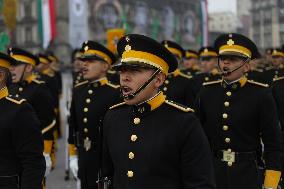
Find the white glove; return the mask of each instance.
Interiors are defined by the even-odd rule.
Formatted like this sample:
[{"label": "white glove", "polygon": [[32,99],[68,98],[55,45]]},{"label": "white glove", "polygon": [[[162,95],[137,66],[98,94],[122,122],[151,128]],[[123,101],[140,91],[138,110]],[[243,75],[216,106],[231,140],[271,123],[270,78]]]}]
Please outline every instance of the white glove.
[{"label": "white glove", "polygon": [[49,175],[52,167],[52,163],[51,158],[49,154],[43,153],[43,154],[45,158],[46,166],[45,177]]},{"label": "white glove", "polygon": [[69,166],[72,173],[77,180],[78,174],[78,159],[77,155],[73,155],[71,156],[70,157]]}]

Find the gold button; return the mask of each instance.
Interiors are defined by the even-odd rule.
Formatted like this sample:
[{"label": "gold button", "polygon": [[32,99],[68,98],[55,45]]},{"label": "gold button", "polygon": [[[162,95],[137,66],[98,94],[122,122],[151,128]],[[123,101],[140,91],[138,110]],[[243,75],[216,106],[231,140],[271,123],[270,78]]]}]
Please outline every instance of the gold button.
[{"label": "gold button", "polygon": [[88,112],[88,108],[84,108],[84,112]]},{"label": "gold button", "polygon": [[91,101],[90,97],[89,99],[88,97],[86,100],[86,103],[90,103]]},{"label": "gold button", "polygon": [[84,118],[83,121],[85,123],[87,123],[88,119],[87,121],[87,118]]},{"label": "gold button", "polygon": [[224,102],[225,107],[228,107],[229,106],[229,102],[225,101],[227,102]]},{"label": "gold button", "polygon": [[226,125],[224,125],[223,128],[224,131],[227,131],[229,127]]},{"label": "gold button", "polygon": [[165,84],[169,84],[169,80],[165,80]]},{"label": "gold button", "polygon": [[230,153],[233,151],[230,149],[226,150]]},{"label": "gold button", "polygon": [[225,138],[225,142],[228,143],[230,143],[231,139],[229,138]]},{"label": "gold button", "polygon": [[227,96],[231,96],[232,94],[229,90],[226,94]]},{"label": "gold button", "polygon": [[88,90],[88,94],[93,94],[93,90]]},{"label": "gold button", "polygon": [[129,154],[129,159],[134,159],[134,154],[135,153],[131,152]]},{"label": "gold button", "polygon": [[128,171],[127,174],[128,177],[130,178],[134,176],[134,172],[132,171]]},{"label": "gold button", "polygon": [[167,91],[167,87],[165,87],[164,86],[163,91]]},{"label": "gold button", "polygon": [[86,128],[84,128],[84,132],[87,133],[88,133],[88,129]]},{"label": "gold button", "polygon": [[20,86],[19,91],[22,92],[23,90],[22,86],[21,88]]},{"label": "gold button", "polygon": [[14,96],[17,98],[20,96],[17,94]]},{"label": "gold button", "polygon": [[229,166],[232,166],[234,164],[231,162],[227,162],[228,167]]},{"label": "gold button", "polygon": [[134,118],[134,124],[139,124],[140,122],[140,118]]},{"label": "gold button", "polygon": [[137,135],[131,135],[131,141],[135,142],[137,139],[138,138]]},{"label": "gold button", "polygon": [[221,116],[225,119],[228,118],[228,114],[225,113]]},{"label": "gold button", "polygon": [[208,81],[210,79],[207,77],[205,77],[205,81]]}]

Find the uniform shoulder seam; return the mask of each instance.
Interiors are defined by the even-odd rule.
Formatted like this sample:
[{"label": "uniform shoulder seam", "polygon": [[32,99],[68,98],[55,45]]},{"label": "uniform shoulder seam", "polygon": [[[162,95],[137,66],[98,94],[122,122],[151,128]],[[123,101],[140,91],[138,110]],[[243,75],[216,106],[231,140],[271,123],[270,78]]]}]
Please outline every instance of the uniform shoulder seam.
[{"label": "uniform shoulder seam", "polygon": [[248,80],[247,82],[251,84],[258,85],[258,86],[267,87],[265,88],[269,87],[269,85],[264,83],[257,82],[252,80]]},{"label": "uniform shoulder seam", "polygon": [[109,83],[105,84],[113,88],[117,89],[121,86],[117,85],[107,82]]},{"label": "uniform shoulder seam", "polygon": [[17,100],[10,97],[6,97],[7,100],[10,101],[19,105],[26,101],[26,99],[23,99]]},{"label": "uniform shoulder seam", "polygon": [[188,79],[192,79],[193,77],[185,74],[183,73],[179,73],[179,75],[183,77]]},{"label": "uniform shoulder seam", "polygon": [[222,82],[222,80],[215,80],[217,81],[204,82],[203,85],[204,86],[212,85],[213,84],[217,84]]},{"label": "uniform shoulder seam", "polygon": [[277,81],[282,80],[284,79],[284,75],[283,77],[274,78],[273,81]]},{"label": "uniform shoulder seam", "polygon": [[88,83],[88,81],[84,81],[82,82],[81,82],[77,84],[74,86],[75,88]]},{"label": "uniform shoulder seam", "polygon": [[125,102],[121,102],[121,103],[116,104],[112,106],[108,109],[111,109],[109,110],[114,109],[118,107],[122,106],[126,104]]},{"label": "uniform shoulder seam", "polygon": [[171,106],[184,112],[194,112],[194,110],[188,107],[185,107],[172,101],[166,100],[165,103]]},{"label": "uniform shoulder seam", "polygon": [[45,82],[46,81],[41,81],[37,79],[33,79],[32,81],[38,84],[44,84]]}]

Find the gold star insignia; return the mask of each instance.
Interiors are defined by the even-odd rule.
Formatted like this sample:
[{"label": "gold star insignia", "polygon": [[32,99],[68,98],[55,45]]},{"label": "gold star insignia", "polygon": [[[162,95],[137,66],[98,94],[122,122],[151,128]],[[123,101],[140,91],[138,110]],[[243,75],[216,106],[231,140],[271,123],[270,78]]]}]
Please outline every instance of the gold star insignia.
[{"label": "gold star insignia", "polygon": [[125,51],[130,51],[131,50],[131,46],[130,45],[126,45],[125,47]]},{"label": "gold star insignia", "polygon": [[85,46],[84,49],[84,51],[88,51],[89,47],[87,46]]},{"label": "gold star insignia", "polygon": [[207,47],[206,49],[205,47],[204,52],[206,52],[207,54],[208,51]]},{"label": "gold star insignia", "polygon": [[128,36],[125,38],[128,43],[130,40],[130,38]]},{"label": "gold star insignia", "polygon": [[227,42],[227,45],[231,46],[234,45],[234,41],[231,39],[230,38]]}]

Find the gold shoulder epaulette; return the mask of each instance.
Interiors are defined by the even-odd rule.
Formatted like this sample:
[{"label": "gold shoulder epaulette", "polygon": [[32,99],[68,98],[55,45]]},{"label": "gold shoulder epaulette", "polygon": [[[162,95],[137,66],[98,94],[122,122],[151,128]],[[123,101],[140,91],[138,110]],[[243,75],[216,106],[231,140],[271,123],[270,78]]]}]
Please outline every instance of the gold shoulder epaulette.
[{"label": "gold shoulder epaulette", "polygon": [[7,95],[6,99],[12,102],[17,104],[21,104],[27,100],[24,99],[20,99],[20,100],[12,98],[13,97],[8,97]]},{"label": "gold shoulder epaulette", "polygon": [[116,104],[114,105],[109,108],[110,110],[121,106],[127,104],[124,102],[120,102],[122,103]]},{"label": "gold shoulder epaulette", "polygon": [[86,81],[81,82],[75,85],[74,87],[76,88],[77,87],[88,83],[87,79]]},{"label": "gold shoulder epaulette", "polygon": [[194,78],[193,77],[185,74],[181,72],[180,71],[179,75],[188,79]]},{"label": "gold shoulder epaulette", "polygon": [[215,84],[221,83],[223,81],[221,80],[215,80],[217,81],[204,82],[203,85],[204,86]]},{"label": "gold shoulder epaulette", "polygon": [[180,110],[184,112],[194,112],[194,110],[188,107],[183,106],[179,104],[176,104],[176,103],[172,101],[166,100],[165,103]]},{"label": "gold shoulder epaulette", "polygon": [[41,81],[37,79],[33,79],[32,81],[38,84],[44,84],[45,82],[46,81]]},{"label": "gold shoulder epaulette", "polygon": [[115,85],[111,83],[107,82],[109,83],[105,84],[111,87],[116,89],[120,87],[119,85]]},{"label": "gold shoulder epaulette", "polygon": [[248,80],[247,82],[253,84],[264,87],[269,87],[269,85],[264,83],[257,82],[252,80]]},{"label": "gold shoulder epaulette", "polygon": [[284,75],[283,77],[274,78],[273,81],[277,81],[282,80],[284,79]]}]

